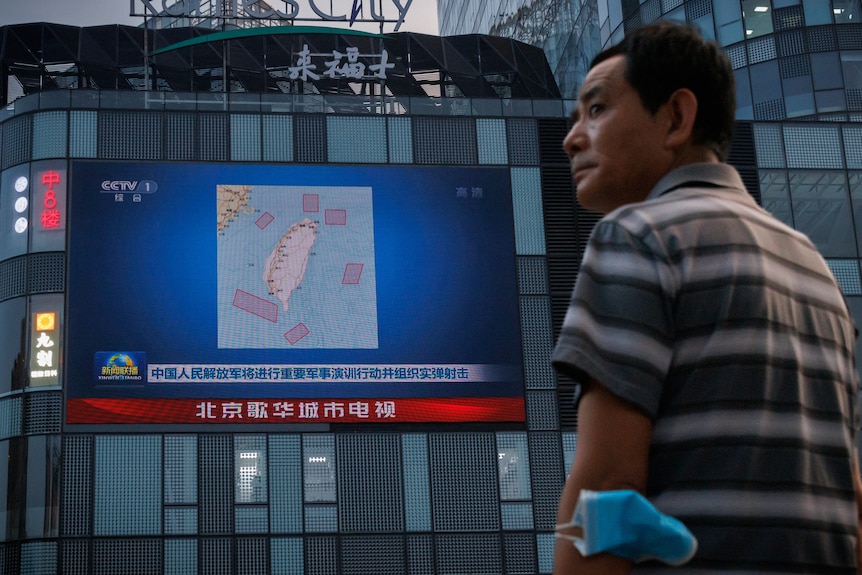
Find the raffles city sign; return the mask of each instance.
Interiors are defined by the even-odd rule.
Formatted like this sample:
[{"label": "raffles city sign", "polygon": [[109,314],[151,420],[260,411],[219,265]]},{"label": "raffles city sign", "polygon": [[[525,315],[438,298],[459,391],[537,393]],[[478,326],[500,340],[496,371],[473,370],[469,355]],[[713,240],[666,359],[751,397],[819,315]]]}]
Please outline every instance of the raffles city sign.
[{"label": "raffles city sign", "polygon": [[413,1],[412,0],[219,0],[130,0],[130,17],[150,17],[165,16],[181,18],[247,19],[268,20],[347,22],[352,26],[356,22],[381,24],[386,23],[395,23],[394,31],[398,31]]}]

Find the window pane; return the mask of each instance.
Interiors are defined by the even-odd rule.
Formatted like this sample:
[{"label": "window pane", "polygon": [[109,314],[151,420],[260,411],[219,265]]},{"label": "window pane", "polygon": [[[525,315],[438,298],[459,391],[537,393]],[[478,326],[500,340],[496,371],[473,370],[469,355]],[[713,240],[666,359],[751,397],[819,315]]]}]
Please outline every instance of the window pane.
[{"label": "window pane", "polygon": [[[857,226],[862,228],[862,172],[849,172],[849,188],[854,218]],[[862,234],[857,234],[857,238],[859,253],[862,253]]]},{"label": "window pane", "polygon": [[529,463],[526,433],[497,433],[498,464],[500,496],[502,501],[527,500],[531,498]]},{"label": "window pane", "polygon": [[844,96],[844,91],[839,89],[840,90],[830,90],[817,92],[815,95],[816,98],[817,112],[822,113],[841,111],[845,110],[846,108]]},{"label": "window pane", "polygon": [[772,15],[768,0],[743,0],[742,4],[746,34],[746,38],[752,38],[773,33]]},{"label": "window pane", "polygon": [[857,257],[855,235],[851,213],[850,199],[844,173],[839,171],[806,170],[789,172],[790,191],[796,228],[809,236],[824,257]]},{"label": "window pane", "polygon": [[803,4],[805,16],[805,22],[807,26],[819,25],[832,23],[832,15],[830,9],[830,2],[823,0],[803,0]]},{"label": "window pane", "polygon": [[8,494],[8,481],[17,475],[9,469],[12,462],[10,455],[10,441],[5,441],[0,441],[0,541],[6,541],[9,537],[6,527],[9,523],[7,506],[9,501]]},{"label": "window pane", "polygon": [[812,70],[815,90],[834,89],[839,89],[843,87],[842,77],[841,77],[838,54],[837,52],[811,53]]},{"label": "window pane", "polygon": [[734,72],[736,80],[736,98],[737,102],[736,119],[743,120],[748,120],[753,119],[753,109],[749,71],[747,67]]},{"label": "window pane", "polygon": [[788,117],[796,117],[813,114],[815,112],[813,95],[810,76],[801,76],[793,78],[786,78],[782,80],[784,91],[784,100]]},{"label": "window pane", "polygon": [[725,0],[713,0],[713,11],[720,44],[726,46],[742,41],[744,38],[743,32],[742,17],[739,3],[735,2],[729,2]]},{"label": "window pane", "polygon": [[782,98],[781,89],[781,82],[778,69],[778,65],[776,61],[771,61],[751,66],[752,89],[754,104],[777,100]]},{"label": "window pane", "polygon": [[794,227],[793,216],[786,173],[782,170],[764,170],[760,172],[760,189],[763,207],[775,217],[791,227]]},{"label": "window pane", "polygon": [[334,437],[330,435],[304,435],[302,440],[303,452],[303,461],[304,491],[306,503],[321,502],[336,502],[335,469],[335,458]]},{"label": "window pane", "polygon": [[860,4],[859,0],[833,0],[833,14],[836,23],[858,23],[862,18],[862,11],[860,11]]},{"label": "window pane", "polygon": [[266,464],[267,460],[265,436],[257,435],[251,436],[237,435],[234,440],[235,470],[235,503],[267,503],[267,481]]},{"label": "window pane", "polygon": [[56,537],[58,533],[59,478],[61,454],[60,437],[53,435],[36,435],[28,437],[27,478],[27,485],[25,519],[25,532],[27,538]]},{"label": "window pane", "polygon": [[862,90],[862,51],[845,51],[841,53],[842,72],[843,70],[845,88],[849,90],[851,89]]},{"label": "window pane", "polygon": [[29,369],[26,359],[26,299],[22,297],[0,303],[0,394],[15,390],[23,389],[27,380],[27,376]]},{"label": "window pane", "polygon": [[[694,25],[698,28],[704,37],[709,40],[715,40],[715,29],[712,14],[710,13],[692,21]],[[685,21],[684,12],[682,14],[682,21]]]}]

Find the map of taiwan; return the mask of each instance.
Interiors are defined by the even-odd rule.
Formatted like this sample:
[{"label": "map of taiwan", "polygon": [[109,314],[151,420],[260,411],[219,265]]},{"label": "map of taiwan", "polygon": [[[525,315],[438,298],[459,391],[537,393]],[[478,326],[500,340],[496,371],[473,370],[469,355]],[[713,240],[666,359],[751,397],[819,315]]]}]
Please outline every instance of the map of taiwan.
[{"label": "map of taiwan", "polygon": [[293,224],[289,229],[279,240],[277,244],[265,261],[263,278],[269,289],[269,293],[277,297],[281,303],[285,312],[289,311],[289,300],[294,291],[303,281],[308,264],[309,256],[317,238],[318,223],[306,218],[300,222]]},{"label": "map of taiwan", "polygon": [[373,349],[378,348],[378,337],[372,189],[367,187],[218,185],[217,189],[218,287],[218,347],[231,349],[328,348]]}]

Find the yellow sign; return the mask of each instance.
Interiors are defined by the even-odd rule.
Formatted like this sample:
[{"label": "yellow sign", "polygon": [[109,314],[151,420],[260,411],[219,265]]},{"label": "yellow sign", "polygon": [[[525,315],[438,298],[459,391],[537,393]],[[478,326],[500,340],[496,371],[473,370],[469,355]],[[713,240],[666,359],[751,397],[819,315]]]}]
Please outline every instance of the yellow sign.
[{"label": "yellow sign", "polygon": [[51,312],[47,312],[43,313],[36,313],[36,327],[37,331],[51,331],[55,329],[55,313]]}]

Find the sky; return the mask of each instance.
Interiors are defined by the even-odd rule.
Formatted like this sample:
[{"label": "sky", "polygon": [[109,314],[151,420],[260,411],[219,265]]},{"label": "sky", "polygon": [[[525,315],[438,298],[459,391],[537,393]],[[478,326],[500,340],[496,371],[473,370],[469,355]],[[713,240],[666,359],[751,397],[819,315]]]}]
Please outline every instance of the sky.
[{"label": "sky", "polygon": [[[19,23],[46,22],[83,26],[110,24],[139,25],[143,23],[143,17],[130,17],[132,6],[138,14],[145,12],[144,0],[0,0],[0,26]],[[399,31],[410,31],[438,35],[437,12],[437,0],[414,0],[410,5]],[[349,14],[354,0],[312,0],[323,10],[336,14]],[[373,0],[376,6],[382,6],[383,14],[388,17],[397,15],[396,4],[406,5],[409,0]],[[299,17],[317,17],[308,5],[308,0],[296,0],[300,7]],[[289,7],[285,0],[269,0],[270,5],[282,11],[288,11]],[[296,22],[305,25],[336,25],[331,22]],[[163,5],[163,0],[148,0],[151,5],[160,10]],[[358,28],[379,32],[379,25],[373,25]],[[385,24],[382,32],[392,32],[395,24]],[[370,19],[370,10],[366,7],[365,16]],[[370,4],[371,0],[363,0],[363,4]],[[167,0],[169,6],[174,0]]]}]

